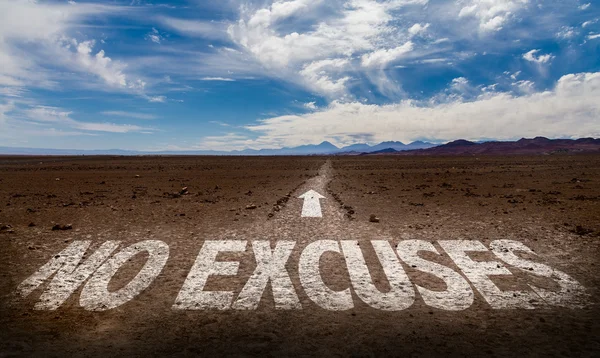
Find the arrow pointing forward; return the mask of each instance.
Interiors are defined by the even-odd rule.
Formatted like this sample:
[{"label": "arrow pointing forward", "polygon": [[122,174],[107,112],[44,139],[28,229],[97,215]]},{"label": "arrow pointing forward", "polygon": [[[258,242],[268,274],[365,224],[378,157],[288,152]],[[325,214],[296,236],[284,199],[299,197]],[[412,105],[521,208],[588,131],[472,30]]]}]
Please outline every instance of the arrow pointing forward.
[{"label": "arrow pointing forward", "polygon": [[320,199],[324,199],[326,198],[314,190],[310,190],[297,198],[304,199],[301,217],[322,217],[322,212],[320,203]]}]

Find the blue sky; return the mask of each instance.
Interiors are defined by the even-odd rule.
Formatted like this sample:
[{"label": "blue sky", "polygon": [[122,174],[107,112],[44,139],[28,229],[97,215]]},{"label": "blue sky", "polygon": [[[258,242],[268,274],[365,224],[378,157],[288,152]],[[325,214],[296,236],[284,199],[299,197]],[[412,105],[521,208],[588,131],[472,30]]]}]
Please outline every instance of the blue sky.
[{"label": "blue sky", "polygon": [[165,1],[38,1],[0,0],[0,146],[75,149],[112,149],[163,150],[271,148],[316,143],[327,140],[339,146],[360,142],[375,143],[388,140],[444,142],[461,138],[472,140],[505,140],[542,135],[555,138],[600,137],[600,3],[570,0],[415,0]]}]

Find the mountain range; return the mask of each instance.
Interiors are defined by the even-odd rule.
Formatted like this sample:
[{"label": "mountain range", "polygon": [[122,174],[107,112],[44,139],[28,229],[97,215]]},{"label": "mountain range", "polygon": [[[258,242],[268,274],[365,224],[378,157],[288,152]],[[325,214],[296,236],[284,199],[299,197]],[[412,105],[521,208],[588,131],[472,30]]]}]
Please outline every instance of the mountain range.
[{"label": "mountain range", "polygon": [[505,141],[473,142],[462,139],[440,145],[427,142],[418,141],[407,144],[396,141],[383,142],[376,145],[361,143],[351,145],[340,148],[326,141],[316,145],[311,144],[294,147],[288,147],[277,149],[265,149],[255,150],[251,149],[232,151],[198,150],[178,151],[137,151],[116,149],[112,150],[78,150],[0,147],[0,154],[7,155],[222,155],[245,156],[308,155],[415,155],[419,156],[428,155],[534,155],[564,153],[600,153],[600,139],[584,138],[574,140],[568,139],[550,139],[543,137],[538,137],[531,139],[521,139],[517,141]]},{"label": "mountain range", "polygon": [[395,152],[390,154],[397,155],[436,155],[440,156],[449,155],[542,155],[566,153],[596,153],[600,154],[600,139],[588,138],[583,138],[574,140],[568,139],[550,139],[543,137],[537,137],[532,139],[523,138],[517,141],[495,142],[485,142],[479,143],[462,140],[458,140],[434,147],[425,149],[413,150],[406,152]]},{"label": "mountain range", "polygon": [[348,153],[355,153],[355,154],[376,152],[385,149],[394,149],[394,151],[401,151],[430,148],[436,146],[435,144],[419,141],[408,144],[395,141],[383,142],[373,146],[364,143],[356,144],[340,148],[327,141],[316,145],[312,144],[293,147],[286,147],[278,149],[264,149],[256,150],[252,149],[228,151],[200,150],[172,151],[136,151],[115,149],[107,150],[81,150],[59,149],[20,148],[10,147],[0,147],[0,154],[11,155],[262,155],[266,156],[275,155],[318,155]]}]

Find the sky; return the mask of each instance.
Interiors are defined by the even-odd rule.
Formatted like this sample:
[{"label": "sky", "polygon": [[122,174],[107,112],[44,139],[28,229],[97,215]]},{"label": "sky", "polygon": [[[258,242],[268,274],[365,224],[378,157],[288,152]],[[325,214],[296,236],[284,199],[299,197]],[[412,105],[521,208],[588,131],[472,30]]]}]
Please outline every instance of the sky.
[{"label": "sky", "polygon": [[230,150],[290,147],[328,141],[338,146],[394,140],[408,143],[419,140],[441,143],[453,140],[508,140],[539,136],[554,138],[600,137],[600,3],[589,0],[325,0],[255,1],[233,0],[207,1],[46,1],[0,0],[0,146],[67,149],[196,150]]}]

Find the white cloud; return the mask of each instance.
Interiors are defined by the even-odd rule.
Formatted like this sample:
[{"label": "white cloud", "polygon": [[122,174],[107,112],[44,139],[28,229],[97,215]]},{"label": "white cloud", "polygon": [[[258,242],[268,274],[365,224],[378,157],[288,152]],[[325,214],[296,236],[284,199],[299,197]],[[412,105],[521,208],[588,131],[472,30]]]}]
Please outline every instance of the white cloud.
[{"label": "white cloud", "polygon": [[79,40],[73,36],[86,38],[81,31],[81,26],[90,18],[102,15],[110,16],[121,12],[125,7],[100,5],[96,4],[40,3],[33,1],[1,1],[0,6],[0,86],[6,86],[22,88],[38,87],[47,88],[58,88],[66,78],[73,84],[87,88],[125,92],[144,97],[146,82],[126,72],[127,64],[109,57],[103,49],[94,49],[96,41],[92,39]]},{"label": "white cloud", "polygon": [[[246,128],[259,136],[255,140],[237,133],[226,137],[211,137],[207,143],[221,143],[220,149],[232,149],[226,145],[228,139],[235,139],[235,148],[263,148],[292,146],[329,140],[338,145],[351,144],[357,135],[370,134],[374,141],[399,140],[407,142],[424,138],[437,141],[447,141],[462,138],[472,140],[491,138],[506,140],[540,135],[550,137],[600,137],[600,100],[600,72],[574,74],[563,76],[552,90],[518,95],[494,92],[486,94],[470,102],[459,100],[427,106],[409,100],[389,105],[369,105],[357,102],[345,103],[335,101],[322,110],[300,115],[290,115],[265,119]],[[527,87],[533,85],[522,81],[521,86]]]},{"label": "white cloud", "polygon": [[7,118],[6,114],[11,111],[15,108],[13,101],[1,104],[0,105],[0,127],[1,129],[4,123],[5,123]]},{"label": "white cloud", "polygon": [[592,20],[583,22],[581,26],[584,28],[585,28],[589,26],[598,22],[598,19],[596,19]]},{"label": "white cloud", "polygon": [[[52,85],[48,72],[44,71],[44,67],[54,65],[70,67],[69,58],[76,60],[69,53],[61,40],[71,27],[94,15],[113,13],[120,11],[119,7],[90,4],[78,4],[74,5],[50,3],[39,3],[32,1],[2,1],[0,5],[0,84],[14,86],[24,85],[48,87]],[[97,63],[92,68],[110,60],[102,52],[96,59],[89,61]],[[23,51],[20,46],[34,46],[32,51]]]},{"label": "white cloud", "polygon": [[316,106],[316,102],[307,102],[309,103],[304,103],[303,106],[307,109],[311,110],[315,110],[319,107]]},{"label": "white cloud", "polygon": [[583,4],[578,7],[581,10],[587,10],[591,5],[591,3],[585,3],[587,4]]},{"label": "white cloud", "polygon": [[45,106],[38,106],[26,109],[21,111],[25,118],[32,121],[47,124],[63,126],[70,128],[87,131],[119,133],[138,132],[144,130],[150,130],[149,128],[145,128],[138,126],[126,124],[103,123],[99,123],[78,121],[71,118],[72,112],[70,111],[66,111],[60,108]]},{"label": "white cloud", "polygon": [[231,127],[231,125],[225,122],[219,121],[209,121],[209,123],[216,124],[223,127]]},{"label": "white cloud", "polygon": [[345,67],[350,63],[350,59],[337,58],[339,59],[330,59],[314,61],[305,65],[299,73],[303,78],[307,87],[311,88],[320,93],[333,94],[339,94],[344,92],[346,88],[346,82],[351,78],[347,76],[339,76],[338,74],[344,71]]},{"label": "white cloud", "polygon": [[596,39],[600,38],[600,34],[590,34],[587,38],[590,40]]},{"label": "white cloud", "polygon": [[417,23],[408,29],[408,33],[412,36],[416,36],[422,33],[423,33],[429,28],[430,24],[428,23],[424,25]]},{"label": "white cloud", "polygon": [[113,62],[111,58],[106,56],[104,50],[100,50],[94,55],[92,51],[96,41],[91,40],[78,43],[76,46],[75,59],[75,63],[79,64],[81,68],[102,78],[105,82],[111,86],[120,87],[129,87],[133,88],[139,85],[135,84],[129,84],[126,77],[122,70],[124,66],[118,63]]},{"label": "white cloud", "polygon": [[499,31],[511,20],[515,12],[521,10],[527,6],[529,2],[528,0],[470,0],[462,2],[464,4],[459,13],[459,17],[473,17],[478,19],[480,31]]},{"label": "white cloud", "polygon": [[161,44],[161,43],[164,39],[164,38],[156,28],[152,28],[152,30],[150,33],[146,34],[146,39],[151,41],[157,44]]},{"label": "white cloud", "polygon": [[204,77],[200,80],[205,81],[219,81],[230,82],[234,82],[235,80],[236,79],[221,77]]},{"label": "white cloud", "polygon": [[567,26],[563,26],[559,32],[557,32],[556,36],[563,39],[568,39],[572,38],[578,34],[577,30],[573,27]]},{"label": "white cloud", "polygon": [[[264,67],[278,76],[303,85],[330,98],[344,96],[351,76],[343,73],[355,71],[361,67],[354,67],[355,58],[359,58],[368,67],[382,65],[400,56],[408,48],[401,46],[396,48],[385,45],[398,41],[398,36],[404,36],[407,43],[408,28],[400,29],[391,23],[394,19],[392,13],[408,5],[426,5],[428,0],[351,0],[340,2],[327,2],[320,0],[295,0],[286,2],[278,1],[267,7],[256,9],[242,8],[241,19],[228,28],[229,35],[236,44]],[[304,25],[301,32],[297,29],[287,29],[284,20],[298,14],[312,22],[310,26]],[[312,66],[331,60],[344,60],[344,68],[333,66],[319,68],[318,73],[312,70]],[[412,28],[415,34],[426,30],[427,24]],[[320,8],[326,5],[329,11],[325,11]]]},{"label": "white cloud", "polygon": [[452,80],[451,87],[456,90],[461,91],[465,91],[469,85],[469,81],[465,78],[464,77],[460,77]]},{"label": "white cloud", "polygon": [[248,139],[246,136],[234,133],[228,133],[222,136],[209,136],[202,138],[202,139],[198,146],[194,146],[193,148],[187,148],[185,149],[208,150],[240,150],[248,148],[249,146],[253,144],[253,141]]},{"label": "white cloud", "polygon": [[410,41],[402,45],[392,49],[382,49],[369,53],[363,55],[361,63],[363,67],[383,67],[389,63],[401,58],[405,55],[413,50],[414,44]]},{"label": "white cloud", "polygon": [[535,90],[535,83],[531,81],[527,80],[522,80],[514,83],[512,85],[516,87],[520,93],[525,94],[530,94],[534,92]]},{"label": "white cloud", "polygon": [[128,118],[147,120],[152,120],[157,118],[157,116],[152,114],[146,113],[135,112],[121,111],[104,111],[100,113],[106,116],[110,116]]},{"label": "white cloud", "polygon": [[165,103],[167,99],[166,96],[150,96],[146,98],[148,99],[148,101],[152,103]]},{"label": "white cloud", "polygon": [[550,54],[541,55],[537,56],[535,55],[541,50],[537,49],[535,49],[526,53],[522,56],[525,60],[539,64],[543,64],[548,63],[554,59],[554,56]]},{"label": "white cloud", "polygon": [[0,87],[0,96],[9,97],[21,97],[27,92],[25,89],[17,87],[10,87],[6,86],[8,87]]},{"label": "white cloud", "polygon": [[192,20],[173,18],[174,17],[159,16],[157,19],[161,24],[179,33],[184,35],[214,40],[228,40],[228,36],[226,31],[227,25],[223,23],[210,21]]}]

